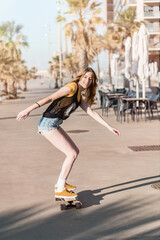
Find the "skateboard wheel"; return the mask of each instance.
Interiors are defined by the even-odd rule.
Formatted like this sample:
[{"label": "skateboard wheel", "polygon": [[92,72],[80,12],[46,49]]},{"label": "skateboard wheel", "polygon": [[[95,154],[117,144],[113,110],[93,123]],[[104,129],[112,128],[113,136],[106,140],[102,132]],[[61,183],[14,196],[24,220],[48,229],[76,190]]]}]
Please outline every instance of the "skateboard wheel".
[{"label": "skateboard wheel", "polygon": [[67,209],[65,204],[61,204],[60,206],[61,210],[66,210]]},{"label": "skateboard wheel", "polygon": [[80,203],[76,203],[76,209],[80,209],[81,208],[81,204]]}]

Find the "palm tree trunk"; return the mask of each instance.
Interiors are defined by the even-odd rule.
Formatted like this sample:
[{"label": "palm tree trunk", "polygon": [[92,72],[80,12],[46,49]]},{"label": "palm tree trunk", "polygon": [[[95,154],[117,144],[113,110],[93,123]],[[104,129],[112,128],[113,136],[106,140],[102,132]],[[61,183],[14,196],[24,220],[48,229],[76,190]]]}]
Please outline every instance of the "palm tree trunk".
[{"label": "palm tree trunk", "polygon": [[111,84],[111,51],[109,49],[108,53],[109,57],[109,79],[108,83]]},{"label": "palm tree trunk", "polygon": [[21,90],[22,89],[21,86],[21,81],[19,79],[18,84],[18,89]]},{"label": "palm tree trunk", "polygon": [[100,68],[98,55],[97,53],[97,71],[98,79],[100,79]]},{"label": "palm tree trunk", "polygon": [[2,86],[1,96],[9,95],[8,94],[8,85],[7,80],[4,80]]},{"label": "palm tree trunk", "polygon": [[25,77],[23,83],[24,84],[24,88],[23,91],[27,91],[28,90],[27,87],[27,79]]},{"label": "palm tree trunk", "polygon": [[11,79],[8,85],[9,87],[9,91],[8,92],[9,98],[13,99],[17,98],[17,90],[15,86],[15,80],[12,79],[12,81]]},{"label": "palm tree trunk", "polygon": [[58,78],[56,76],[55,81],[55,89],[59,88],[58,87]]},{"label": "palm tree trunk", "polygon": [[72,38],[70,42],[71,43],[70,46],[70,51],[73,56],[73,47]]},{"label": "palm tree trunk", "polygon": [[81,47],[80,46],[79,53],[79,65],[80,71],[81,71],[88,67],[88,61],[87,54],[86,50]]}]

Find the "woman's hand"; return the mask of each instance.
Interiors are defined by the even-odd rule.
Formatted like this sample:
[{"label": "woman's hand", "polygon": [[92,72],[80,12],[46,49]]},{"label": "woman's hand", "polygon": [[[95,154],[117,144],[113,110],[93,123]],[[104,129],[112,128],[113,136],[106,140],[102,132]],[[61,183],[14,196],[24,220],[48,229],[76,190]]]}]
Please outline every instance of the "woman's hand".
[{"label": "woman's hand", "polygon": [[120,132],[117,130],[111,127],[108,129],[116,135],[120,136]]},{"label": "woman's hand", "polygon": [[80,106],[86,113],[94,119],[101,124],[106,127],[112,132],[116,135],[120,136],[120,132],[117,130],[108,125],[108,124],[98,113],[91,109],[91,107],[86,103],[82,100]]},{"label": "woman's hand", "polygon": [[17,118],[15,119],[21,121],[19,120],[24,119],[25,120],[29,114],[30,112],[30,111],[26,109],[22,111],[17,115]]}]

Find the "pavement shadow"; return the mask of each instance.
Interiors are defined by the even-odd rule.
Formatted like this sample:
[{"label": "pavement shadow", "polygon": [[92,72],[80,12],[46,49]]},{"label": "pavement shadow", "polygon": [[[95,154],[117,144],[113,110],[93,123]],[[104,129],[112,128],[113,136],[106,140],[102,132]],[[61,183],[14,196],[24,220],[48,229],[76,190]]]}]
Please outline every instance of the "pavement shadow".
[{"label": "pavement shadow", "polygon": [[[79,193],[79,198],[83,203],[83,207],[80,211],[74,208],[66,211],[52,212],[56,205],[48,204],[39,204],[35,205],[15,211],[5,212],[0,215],[0,240],[54,240],[95,240],[102,239],[115,240],[126,239],[131,240],[148,239],[157,240],[160,236],[160,229],[156,223],[160,220],[160,215],[159,211],[155,212],[150,211],[148,212],[144,211],[145,206],[157,204],[158,200],[154,198],[133,199],[129,198],[124,198],[102,206],[100,204],[106,195],[142,187],[157,182],[152,180],[160,177],[160,175],[148,177],[134,180],[94,190],[87,190]],[[85,210],[91,206],[92,211],[87,211]],[[105,193],[100,193],[103,191],[109,189],[109,191]],[[110,191],[110,189],[118,187],[118,189]],[[92,208],[93,205],[99,205],[98,207]],[[123,185],[130,185],[124,188]],[[58,204],[56,208],[60,208]],[[152,226],[149,229],[148,226]]]},{"label": "pavement shadow", "polygon": [[[153,115],[153,117],[151,117],[151,120],[158,120],[160,121],[160,112],[159,115]],[[146,120],[150,120],[149,118]]]},{"label": "pavement shadow", "polygon": [[85,133],[90,131],[88,130],[69,130],[65,132],[70,133],[77,133],[75,134],[80,133]]},{"label": "pavement shadow", "polygon": [[[154,203],[155,199],[142,199],[134,200],[125,198],[114,202],[87,212],[83,209],[79,210],[73,209],[61,212],[52,212],[53,206],[45,205],[45,204],[33,206],[27,208],[1,214],[0,219],[1,224],[0,227],[0,240],[73,240],[90,240],[107,239],[111,240],[128,239],[155,239],[159,239],[160,230],[155,223],[154,227],[153,224],[159,220],[160,214],[156,213],[141,211],[142,208]],[[151,224],[152,228],[148,230],[147,226]],[[141,227],[142,231],[138,231]]]},{"label": "pavement shadow", "polygon": [[[83,204],[83,208],[86,208],[95,205],[100,205],[105,196],[108,195],[117,193],[142,187],[156,183],[160,182],[159,181],[160,175],[156,175],[158,176],[154,176],[138,179],[134,180],[110,186],[93,190],[86,190],[78,193],[79,199]],[[113,189],[114,188],[119,188],[115,190],[108,191],[105,193],[100,193],[102,192],[109,189]],[[132,186],[124,187],[121,188],[121,186],[127,185],[131,185],[132,184]],[[147,181],[152,179],[158,179],[154,181]],[[138,184],[133,185],[135,183],[137,183],[138,182],[140,183]],[[141,184],[140,182],[144,181]]]},{"label": "pavement shadow", "polygon": [[[15,121],[17,116],[12,116],[10,117],[4,117],[0,118],[0,120],[4,120],[15,119]],[[41,114],[31,114],[33,115],[29,115],[28,118],[32,117],[41,116],[43,115]]]}]

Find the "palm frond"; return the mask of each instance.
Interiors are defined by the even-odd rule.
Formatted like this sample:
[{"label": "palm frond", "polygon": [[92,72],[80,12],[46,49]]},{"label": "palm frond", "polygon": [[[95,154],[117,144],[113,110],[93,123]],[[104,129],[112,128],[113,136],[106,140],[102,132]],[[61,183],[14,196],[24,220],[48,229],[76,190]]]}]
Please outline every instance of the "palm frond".
[{"label": "palm frond", "polygon": [[94,16],[92,20],[92,23],[93,25],[102,24],[104,23],[104,20],[100,17],[98,17]]},{"label": "palm frond", "polygon": [[21,31],[23,27],[23,25],[19,24],[16,26],[15,27],[15,32],[16,34],[20,34]]},{"label": "palm frond", "polygon": [[66,20],[66,18],[60,15],[58,15],[56,19],[58,23],[59,22],[63,22],[61,21],[65,22]]},{"label": "palm frond", "polygon": [[94,1],[90,6],[90,10],[92,10],[98,7],[103,3],[99,2],[96,2]]},{"label": "palm frond", "polygon": [[91,1],[89,0],[83,0],[79,1],[81,2],[82,9],[83,7],[84,9],[89,5],[87,4]]},{"label": "palm frond", "polygon": [[101,8],[96,9],[93,13],[93,15],[97,15],[101,14],[102,11]]}]

